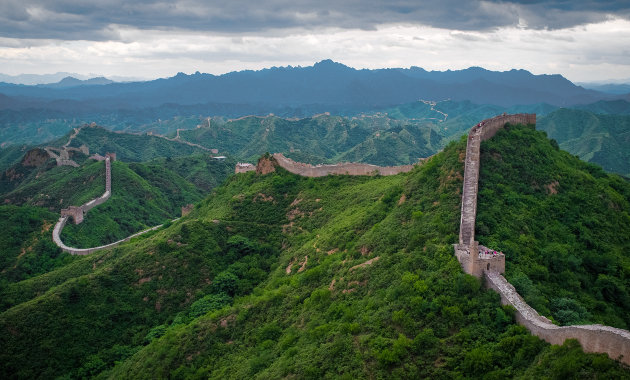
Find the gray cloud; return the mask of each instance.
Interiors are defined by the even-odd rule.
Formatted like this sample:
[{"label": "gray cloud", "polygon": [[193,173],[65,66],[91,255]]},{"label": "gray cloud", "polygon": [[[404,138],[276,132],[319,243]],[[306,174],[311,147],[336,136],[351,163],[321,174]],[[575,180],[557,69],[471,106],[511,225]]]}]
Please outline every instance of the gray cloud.
[{"label": "gray cloud", "polygon": [[397,23],[412,24],[467,31],[486,30],[504,26],[518,26],[533,29],[556,29],[605,20],[613,16],[630,19],[630,5],[627,1],[595,0],[577,1],[557,0],[545,1],[531,0],[511,1],[489,0],[451,0],[429,1],[407,0],[344,1],[334,0],[261,0],[254,2],[243,0],[134,0],[102,0],[90,2],[79,0],[3,0],[0,4],[0,37],[39,39],[84,40],[118,40],[117,27],[127,27],[143,29],[204,31],[222,34],[263,34],[287,31],[333,28],[373,30],[379,25]]}]

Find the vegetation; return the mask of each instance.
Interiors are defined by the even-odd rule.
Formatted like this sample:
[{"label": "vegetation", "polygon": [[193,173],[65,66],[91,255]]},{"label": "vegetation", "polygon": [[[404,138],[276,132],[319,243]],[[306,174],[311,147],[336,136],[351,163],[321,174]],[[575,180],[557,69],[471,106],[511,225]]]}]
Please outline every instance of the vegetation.
[{"label": "vegetation", "polygon": [[[493,378],[628,377],[628,371],[604,355],[584,354],[573,340],[560,347],[546,344],[515,323],[512,309],[500,306],[498,294],[483,289],[478,279],[462,273],[450,246],[457,238],[465,140],[452,143],[413,172],[387,177],[330,176],[319,178],[297,177],[279,168],[264,177],[253,172],[232,176],[185,217],[157,231],[111,250],[80,258],[49,273],[6,286],[0,298],[9,300],[0,316],[0,377],[198,378],[366,378]],[[589,178],[606,179],[626,200],[630,185],[556,150],[539,132],[512,127],[493,150],[493,140],[483,146],[482,197],[502,190],[502,183],[488,180],[489,161],[504,157],[506,182],[539,174],[535,166],[507,160],[508,154],[549,153],[531,156],[544,168],[555,165],[572,168],[573,174],[586,178],[581,184],[585,194],[607,188]],[[501,228],[487,223],[495,217],[485,199],[478,209],[489,231],[479,231],[480,242],[503,249],[511,258],[512,246],[501,247],[492,234]],[[627,218],[627,205],[614,194],[604,194],[617,203],[593,209],[592,218]],[[588,224],[591,244],[614,244],[603,223]],[[581,208],[577,201],[557,205],[556,214],[570,214]],[[583,312],[572,301],[559,299],[553,308]],[[530,275],[515,253],[508,266]],[[544,257],[532,257],[527,268],[542,268]],[[521,185],[510,199],[532,194]],[[533,237],[545,228],[542,223],[532,223]],[[617,311],[618,306],[604,297],[600,303]],[[568,231],[577,240],[585,229]],[[510,203],[505,211],[515,217],[516,208]],[[618,281],[613,272],[605,274],[611,283]],[[582,302],[566,292],[560,297]],[[549,267],[549,278],[557,274],[556,267]],[[505,137],[519,141],[517,145],[504,142]],[[538,181],[540,189],[550,182]]]},{"label": "vegetation", "polygon": [[[201,153],[205,152],[202,148],[196,147],[176,141],[171,141],[161,137],[148,135],[143,135],[124,133],[116,133],[108,130],[102,127],[94,126],[86,126],[81,129],[79,134],[73,139],[70,145],[72,147],[79,147],[85,144],[90,150],[90,152],[97,152],[101,154],[108,152],[116,152],[117,158],[122,161],[131,161],[138,162],[151,160],[160,157],[169,157],[186,156],[195,153]],[[69,139],[65,137],[58,140],[54,145],[63,145]]]},{"label": "vegetation", "polygon": [[0,206],[0,228],[3,232],[0,237],[0,290],[10,283],[21,281],[55,269],[69,263],[72,259],[70,255],[64,253],[51,241],[52,228],[58,217],[57,215],[41,208],[28,206],[19,207],[13,206]]},{"label": "vegetation", "polygon": [[[77,225],[68,222],[61,235],[61,239],[67,245],[79,248],[92,247],[110,243],[124,238],[132,234],[153,226],[158,225],[181,215],[181,207],[202,199],[202,193],[182,177],[169,170],[157,165],[128,164],[116,160],[112,165],[112,194],[109,200],[103,204],[96,207],[87,213],[83,222]],[[104,191],[103,180],[98,197]]]},{"label": "vegetation", "polygon": [[630,185],[618,176],[605,173],[600,167],[580,161],[566,152],[560,150],[554,140],[548,140],[544,133],[527,128],[511,126],[483,144],[478,203],[477,237],[482,244],[506,252],[507,278],[534,308],[561,324],[600,323],[626,329],[630,328],[630,261],[627,253],[630,249]]},{"label": "vegetation", "polygon": [[630,176],[630,115],[612,115],[598,114],[584,110],[559,109],[541,120],[539,124],[539,129],[546,131],[549,137],[558,141],[560,148],[580,157],[582,160],[598,164],[607,171]]},{"label": "vegetation", "polygon": [[396,165],[414,163],[421,157],[428,157],[442,147],[441,138],[430,126],[415,122],[395,120],[384,115],[363,116],[350,119],[338,116],[321,115],[313,117],[300,119],[285,119],[273,116],[263,117],[251,116],[230,121],[223,124],[211,124],[207,127],[180,132],[180,136],[185,140],[197,142],[205,146],[219,149],[241,159],[252,160],[266,152],[281,152],[292,158],[299,159],[312,163],[320,163],[346,161],[365,162],[380,165]]},{"label": "vegetation", "polygon": [[198,189],[204,193],[208,192],[222,183],[224,179],[234,172],[236,161],[233,157],[228,157],[222,160],[218,160],[206,154],[196,154],[188,156],[169,158],[159,158],[153,161],[147,162],[146,165],[157,165],[170,170],[178,174],[194,185]]}]

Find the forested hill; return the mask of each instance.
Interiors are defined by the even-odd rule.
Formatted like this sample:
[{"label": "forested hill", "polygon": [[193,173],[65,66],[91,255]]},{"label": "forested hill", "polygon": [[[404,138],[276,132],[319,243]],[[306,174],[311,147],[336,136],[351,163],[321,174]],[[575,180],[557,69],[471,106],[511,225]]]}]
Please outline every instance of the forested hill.
[{"label": "forested hill", "polygon": [[512,128],[507,131],[502,131],[482,145],[482,160],[479,187],[477,237],[481,244],[495,247],[506,252],[507,277],[530,304],[543,314],[561,324],[599,323],[626,329],[630,327],[630,236],[630,183],[618,176],[606,174],[599,166],[584,162],[559,149],[555,141],[546,139],[543,133],[524,128]]},{"label": "forested hill", "polygon": [[579,156],[582,160],[592,162],[602,166],[605,170],[630,176],[630,115],[614,115],[598,114],[583,110],[559,109],[542,118],[539,123],[539,128],[547,132],[550,138],[557,140],[561,148]]},{"label": "forested hill", "polygon": [[[233,172],[236,161],[230,158],[218,161],[206,153],[172,158],[164,158],[142,163],[113,162],[112,168],[113,191],[111,199],[104,204],[91,210],[80,225],[69,224],[63,231],[63,241],[74,247],[98,246],[121,239],[148,227],[160,224],[181,215],[181,207],[199,201]],[[65,166],[56,166],[54,159],[50,159],[44,150],[35,149],[27,152],[21,161],[0,174],[0,198],[3,204],[18,206],[34,206],[45,208],[59,216],[60,209],[82,204],[103,194],[105,182],[104,164],[90,159],[73,157],[82,163],[79,167]],[[5,226],[11,222],[2,219],[0,226]]]},{"label": "forested hill", "polygon": [[299,161],[315,163],[338,162],[365,162],[377,165],[395,165],[415,163],[418,159],[430,156],[443,147],[444,143],[442,136],[435,132],[428,121],[421,123],[393,119],[383,114],[361,116],[350,118],[323,114],[303,119],[288,119],[271,116],[262,117],[250,116],[180,132],[181,139],[195,142],[204,146],[218,148],[220,152],[226,152],[241,159],[255,159],[266,152],[280,152]]},{"label": "forested hill", "polygon": [[[72,140],[69,145],[71,147],[79,147],[85,144],[90,150],[90,152],[99,152],[103,154],[106,152],[116,152],[118,160],[137,162],[151,160],[160,157],[172,157],[185,156],[197,153],[209,153],[209,149],[201,147],[175,140],[171,140],[158,136],[154,136],[143,134],[119,133],[113,132],[103,127],[94,125],[84,125]],[[74,134],[74,130],[72,132],[50,144],[53,146],[62,146],[68,142],[68,136]]]},{"label": "forested hill", "polygon": [[[574,341],[559,347],[546,344],[515,323],[511,309],[500,306],[498,294],[484,290],[477,279],[463,273],[450,246],[457,240],[465,142],[462,138],[409,173],[389,177],[333,176],[306,179],[277,168],[266,176],[252,172],[232,176],[185,217],[156,232],[111,250],[83,257],[45,275],[2,286],[0,294],[4,310],[0,316],[0,377],[200,378],[324,378],[442,378],[467,377],[510,378],[625,378],[630,373],[604,355],[584,354]],[[542,302],[548,298],[550,307],[539,312],[562,323],[573,311],[584,321],[606,321],[623,328],[630,306],[622,300],[627,291],[630,184],[557,149],[541,132],[513,126],[483,146],[482,168],[498,168],[505,179],[487,177],[496,171],[482,173],[479,210],[481,243],[504,248],[507,258],[508,276]],[[550,202],[558,218],[570,218],[565,230],[526,212],[544,207]],[[537,252],[537,238],[553,234],[557,245]],[[505,195],[505,202],[491,201],[494,194]],[[558,285],[557,294],[548,294],[546,288]],[[527,157],[522,164],[513,157]],[[591,206],[586,214],[582,201]]]}]

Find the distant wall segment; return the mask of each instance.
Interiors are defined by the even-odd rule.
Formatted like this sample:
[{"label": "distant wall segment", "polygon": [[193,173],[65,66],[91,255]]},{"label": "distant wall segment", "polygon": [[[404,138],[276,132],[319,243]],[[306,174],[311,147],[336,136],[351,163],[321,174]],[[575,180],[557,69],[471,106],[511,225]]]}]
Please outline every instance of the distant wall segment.
[{"label": "distant wall segment", "polygon": [[153,230],[159,229],[162,225],[155,226],[127,237],[118,241],[102,246],[87,248],[78,248],[70,247],[64,244],[60,237],[62,231],[71,216],[77,225],[82,222],[86,212],[95,207],[106,202],[110,198],[112,189],[111,182],[111,161],[116,159],[115,153],[107,153],[105,157],[99,156],[94,159],[102,158],[105,162],[105,172],[106,176],[105,187],[105,191],[103,195],[88,202],[81,206],[71,206],[66,209],[61,209],[61,215],[53,230],[52,236],[54,243],[64,251],[74,255],[86,255],[94,252],[100,250],[113,247],[123,242],[128,241],[132,238]]},{"label": "distant wall segment", "polygon": [[372,175],[379,174],[385,176],[398,174],[411,171],[415,165],[389,166],[383,167],[369,164],[359,163],[343,163],[327,165],[311,165],[294,161],[286,157],[281,153],[275,153],[273,156],[279,166],[294,174],[309,177],[319,177],[326,176],[330,174],[343,175]]},{"label": "distant wall segment", "polygon": [[599,325],[556,326],[548,319],[542,316],[526,303],[511,284],[501,275],[505,270],[505,256],[501,254],[486,254],[488,248],[481,246],[474,240],[480,161],[480,150],[481,142],[490,139],[506,124],[536,124],[536,114],[524,114],[508,115],[504,114],[493,118],[485,120],[474,126],[470,131],[467,142],[462,197],[459,243],[454,245],[455,255],[466,273],[479,277],[484,277],[487,286],[500,294],[502,303],[515,307],[517,322],[525,327],[534,335],[552,344],[562,345],[566,339],[577,339],[585,352],[607,353],[612,358],[630,365],[630,331]]}]

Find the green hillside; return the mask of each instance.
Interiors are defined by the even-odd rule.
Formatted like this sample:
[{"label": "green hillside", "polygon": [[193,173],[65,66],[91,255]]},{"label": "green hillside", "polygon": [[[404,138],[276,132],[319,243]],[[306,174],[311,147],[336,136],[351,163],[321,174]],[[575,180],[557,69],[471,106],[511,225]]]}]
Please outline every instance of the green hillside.
[{"label": "green hillside", "polygon": [[[52,229],[59,215],[42,208],[27,206],[18,207],[14,206],[0,206],[0,228],[2,232],[0,236],[0,289],[4,289],[9,283],[18,282],[42,274],[69,263],[73,258],[68,253],[63,253],[51,240]],[[4,309],[5,300],[1,300],[0,309]]]},{"label": "green hillside", "polygon": [[[26,204],[50,209],[52,211],[58,211],[71,205],[80,205],[103,194],[105,183],[105,163],[89,160],[86,164],[76,168],[69,166],[56,166],[55,161],[50,159],[37,166],[30,167],[22,164],[17,165],[7,170],[0,178],[0,189],[6,190],[0,196],[5,204],[22,205]],[[21,176],[15,176],[16,172],[25,173]]]},{"label": "green hillside", "polygon": [[[68,224],[62,235],[62,239],[71,246],[82,247],[98,246],[121,239],[131,234],[179,216],[182,206],[199,201],[206,193],[219,184],[233,172],[236,161],[232,159],[216,160],[206,153],[188,156],[162,158],[143,163],[132,163],[114,162],[112,168],[113,194],[111,200],[91,211],[81,225]],[[36,148],[29,151],[23,156],[21,161],[4,171],[0,176],[0,198],[5,204],[38,206],[46,208],[56,213],[61,209],[73,205],[78,206],[103,194],[105,180],[104,163],[91,160],[79,160],[83,164],[77,168],[66,166],[58,167],[44,150]],[[150,136],[143,136],[143,140],[152,140]],[[104,130],[91,128],[99,132]]]},{"label": "green hillside", "polygon": [[218,160],[207,154],[195,154],[188,156],[169,158],[160,158],[144,163],[151,166],[156,165],[166,168],[182,176],[205,194],[215,187],[221,184],[223,180],[233,173],[237,160],[230,156],[222,160]]},{"label": "green hillside", "polygon": [[248,117],[230,121],[224,124],[212,124],[208,127],[180,132],[180,136],[185,140],[198,143],[209,148],[214,148],[244,160],[251,160],[266,152],[281,152],[294,159],[302,159],[312,163],[336,162],[346,160],[383,165],[396,165],[417,162],[418,157],[427,157],[442,147],[441,137],[428,126],[410,122],[396,120],[382,115],[348,118],[336,116],[321,115],[315,117],[295,120],[276,117]]},{"label": "green hillside", "polygon": [[507,252],[507,277],[531,305],[543,314],[562,324],[600,323],[626,329],[630,329],[630,255],[630,185],[618,176],[606,174],[600,167],[579,160],[562,150],[542,133],[530,129],[514,127],[500,132],[493,138],[482,145],[482,161],[479,190],[477,237],[482,244]]},{"label": "green hillside", "polygon": [[[450,246],[457,240],[465,142],[462,138],[412,172],[390,177],[298,177],[280,169],[263,176],[253,172],[230,177],[187,216],[154,233],[108,251],[82,257],[54,271],[6,286],[0,298],[7,301],[0,319],[0,376],[23,378],[78,377],[123,378],[466,378],[624,378],[630,373],[603,355],[584,354],[574,342],[552,347],[516,325],[510,308],[500,306],[498,294],[483,289],[478,279],[463,274]],[[582,177],[582,194],[587,201],[596,190],[604,190],[603,207],[596,203],[587,218],[590,244],[613,255],[612,271],[606,272],[598,307],[629,315],[627,307],[607,299],[607,291],[622,292],[628,272],[624,254],[627,240],[608,238],[617,231],[597,220],[624,221],[628,216],[630,185],[558,151],[538,132],[516,127],[484,146],[483,169],[504,158],[506,186],[483,175],[479,211],[488,231],[479,230],[480,241],[503,249],[508,257],[508,277],[515,279],[517,270],[529,276],[545,265],[546,255],[529,255],[527,242],[545,231],[542,223],[513,222],[494,226],[486,219],[498,219],[486,197],[514,188],[514,196],[496,208],[515,219],[525,201],[533,210],[545,201],[529,180],[535,178],[539,187],[546,185],[548,171],[559,178],[558,196],[565,191],[563,178]],[[560,284],[558,296],[582,302],[582,293],[571,280]],[[556,214],[572,215],[584,209],[579,202],[559,202]],[[581,241],[584,230],[567,229],[561,239]],[[499,244],[517,236],[526,253]],[[525,165],[507,159],[535,153]],[[565,273],[559,267],[549,266],[549,278]],[[534,278],[543,288],[554,281]],[[583,305],[595,319],[603,315]],[[526,178],[525,185],[516,186],[517,178]],[[569,186],[567,200],[576,196]]]},{"label": "green hillside", "polygon": [[112,166],[112,195],[107,202],[89,211],[81,224],[77,225],[68,222],[61,235],[62,241],[67,245],[79,248],[84,248],[98,246],[119,240],[132,234],[180,216],[182,206],[199,201],[202,197],[202,192],[184,178],[173,172],[156,165],[128,164],[120,162],[114,162]]},{"label": "green hillside", "polygon": [[0,173],[19,162],[27,151],[31,148],[25,145],[8,145],[8,146],[0,148]]},{"label": "green hillside", "polygon": [[564,109],[560,109],[539,120],[539,129],[546,131],[550,138],[557,140],[561,148],[578,156],[583,160],[598,164],[608,171],[630,176],[630,115],[611,115],[597,114],[587,111]]},{"label": "green hillside", "polygon": [[558,108],[544,103],[520,106],[513,106],[508,108],[489,104],[476,104],[470,101],[459,101],[443,100],[430,105],[423,101],[405,104],[390,108],[384,111],[388,116],[395,119],[419,122],[430,125],[441,135],[448,141],[459,138],[463,134],[467,133],[470,127],[480,121],[497,115],[505,112],[510,113],[536,113],[538,117],[543,116]]},{"label": "green hillside", "polygon": [[[70,147],[79,147],[84,144],[89,148],[91,153],[96,152],[102,154],[109,152],[116,152],[118,160],[125,161],[139,162],[151,160],[160,157],[170,157],[185,156],[197,153],[206,153],[204,149],[192,146],[176,141],[170,141],[161,137],[142,134],[119,133],[111,131],[99,126],[84,126],[76,137],[71,142]],[[68,141],[68,134],[52,143],[53,146],[61,146]]]},{"label": "green hillside", "polygon": [[[156,225],[180,215],[182,206],[202,199],[204,191],[171,170],[155,164],[150,165],[137,163],[128,164],[117,161],[112,164],[112,197],[104,204],[89,211],[83,223],[76,225],[69,223],[63,231],[62,238],[69,246],[86,247],[97,246],[118,240],[148,227]],[[66,166],[47,166],[47,162],[36,168],[22,178],[15,189],[0,195],[5,204],[38,206],[43,207],[57,214],[63,208],[73,205],[78,206],[103,194],[105,181],[104,163],[90,160],[78,168]],[[0,185],[8,186],[6,174],[0,181]],[[220,177],[215,180],[226,177],[228,173],[219,173]]]}]

